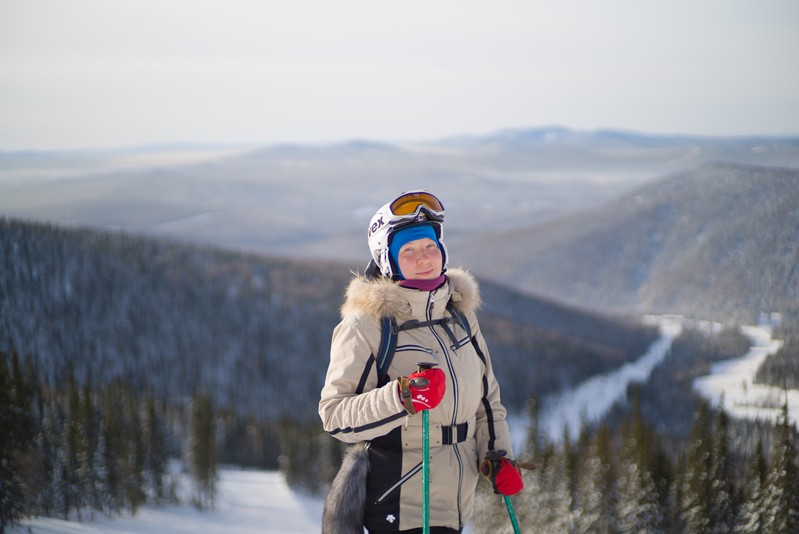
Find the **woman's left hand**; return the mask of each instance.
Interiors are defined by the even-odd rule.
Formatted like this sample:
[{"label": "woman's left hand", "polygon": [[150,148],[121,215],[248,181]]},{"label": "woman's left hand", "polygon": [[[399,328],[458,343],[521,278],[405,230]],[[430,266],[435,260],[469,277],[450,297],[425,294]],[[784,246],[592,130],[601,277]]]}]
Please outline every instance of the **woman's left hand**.
[{"label": "woman's left hand", "polygon": [[519,468],[517,467],[516,462],[505,457],[505,451],[490,451],[480,467],[481,474],[490,480],[496,493],[509,496],[514,495],[523,489],[524,485]]}]

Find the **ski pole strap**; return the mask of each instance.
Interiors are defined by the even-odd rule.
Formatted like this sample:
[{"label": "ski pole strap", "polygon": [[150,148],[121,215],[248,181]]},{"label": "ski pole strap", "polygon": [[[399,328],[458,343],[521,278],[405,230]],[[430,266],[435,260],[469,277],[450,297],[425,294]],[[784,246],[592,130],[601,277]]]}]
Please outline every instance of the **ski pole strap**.
[{"label": "ski pole strap", "polygon": [[412,403],[412,393],[410,390],[410,382],[408,378],[404,376],[396,379],[399,384],[401,399],[403,405],[408,414],[413,415],[417,413]]},{"label": "ski pole strap", "polygon": [[[480,471],[482,475],[490,480],[493,485],[495,474],[499,467],[499,462],[507,456],[507,451],[499,449],[501,450],[492,450],[487,452],[485,459],[480,466]],[[515,462],[511,462],[515,465]]]}]

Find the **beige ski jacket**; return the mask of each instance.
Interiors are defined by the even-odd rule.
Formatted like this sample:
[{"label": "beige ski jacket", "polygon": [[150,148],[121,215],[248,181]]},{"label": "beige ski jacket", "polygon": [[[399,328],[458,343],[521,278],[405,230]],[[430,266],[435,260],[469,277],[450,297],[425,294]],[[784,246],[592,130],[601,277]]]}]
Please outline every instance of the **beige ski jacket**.
[{"label": "beige ski jacket", "polygon": [[[421,527],[422,415],[408,415],[402,404],[395,379],[415,372],[417,362],[436,362],[446,375],[446,393],[441,403],[429,412],[430,428],[430,525],[458,529],[463,527],[472,515],[479,463],[490,449],[503,449],[513,456],[499,388],[493,372],[489,351],[482,336],[475,312],[480,303],[478,283],[467,271],[450,268],[445,285],[432,292],[404,288],[389,280],[357,277],[350,283],[342,309],[342,320],[333,332],[330,362],[319,405],[319,413],[326,431],[348,444],[368,440],[369,462],[365,519],[366,528],[376,531],[404,530]],[[446,306],[449,299],[468,318],[472,337],[458,325],[449,324],[458,342],[454,344],[441,325],[426,326],[399,332],[396,350],[388,372],[389,382],[378,387],[375,356],[380,346],[382,317],[393,315],[400,326],[408,320],[428,321],[449,316]]]}]

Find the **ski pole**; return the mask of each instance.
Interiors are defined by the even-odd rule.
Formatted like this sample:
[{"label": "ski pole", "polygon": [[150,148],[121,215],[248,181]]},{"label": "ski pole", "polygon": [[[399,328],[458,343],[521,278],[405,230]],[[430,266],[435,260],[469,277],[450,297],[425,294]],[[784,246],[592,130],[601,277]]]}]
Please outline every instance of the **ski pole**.
[{"label": "ski pole", "polygon": [[[486,453],[486,461],[481,466],[481,473],[488,478],[493,479],[493,471],[495,467],[495,462],[504,457],[507,453],[503,450],[493,450]],[[504,502],[511,522],[513,527],[514,534],[520,534],[521,530],[514,509],[512,502],[509,496],[503,495]],[[536,467],[530,462],[520,462],[514,463],[518,467],[532,470]]]},{"label": "ski pole", "polygon": [[423,471],[422,475],[423,493],[422,512],[423,534],[430,534],[429,488],[430,484],[429,461],[429,415],[428,410],[425,410],[422,415],[423,428],[422,429],[423,447],[422,451],[423,457]]},{"label": "ski pole", "polygon": [[[520,526],[511,500],[509,496],[504,495],[504,500],[508,513],[511,522],[514,530],[514,534],[521,534]],[[531,470],[535,470],[535,465],[531,462],[517,461],[517,467],[524,469]]]},{"label": "ski pole", "polygon": [[513,527],[514,534],[521,534],[519,523],[514,510],[513,505],[509,496],[505,495],[504,500],[508,513],[511,522]]},{"label": "ski pole", "polygon": [[[430,534],[429,502],[429,488],[430,484],[429,463],[429,410],[422,411],[422,487],[422,525],[423,534]],[[429,379],[418,377],[413,379],[411,383],[417,387],[423,387],[429,384]],[[417,364],[420,372],[438,365],[435,363],[421,362]]]}]

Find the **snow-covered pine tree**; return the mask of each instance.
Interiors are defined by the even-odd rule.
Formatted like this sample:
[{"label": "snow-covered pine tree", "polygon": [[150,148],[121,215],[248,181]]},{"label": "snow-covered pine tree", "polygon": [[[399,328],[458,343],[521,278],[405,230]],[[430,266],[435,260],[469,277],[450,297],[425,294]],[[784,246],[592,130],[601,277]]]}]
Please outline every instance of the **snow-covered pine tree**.
[{"label": "snow-covered pine tree", "polygon": [[81,439],[80,404],[79,391],[71,368],[68,375],[66,389],[62,394],[63,398],[62,403],[66,408],[63,418],[63,424],[61,434],[62,455],[60,468],[62,473],[62,490],[64,498],[63,507],[63,518],[68,519],[71,512],[77,512],[78,520],[82,519],[80,513],[83,505],[81,488],[78,455]]},{"label": "snow-covered pine tree", "polygon": [[598,429],[595,437],[598,457],[600,461],[600,466],[598,487],[600,494],[600,515],[597,522],[597,533],[612,533],[618,531],[618,517],[616,513],[619,499],[618,466],[618,454],[617,445],[612,431],[608,426],[602,425]]},{"label": "snow-covered pine tree", "polygon": [[145,458],[145,447],[139,408],[138,395],[129,388],[125,387],[125,391],[123,409],[125,425],[124,432],[128,445],[127,455],[125,459],[125,472],[123,480],[124,496],[129,510],[135,514],[146,501],[144,468]]},{"label": "snow-covered pine tree", "polygon": [[144,431],[145,461],[144,470],[146,478],[145,483],[146,491],[156,504],[163,504],[168,500],[164,486],[164,479],[166,475],[168,458],[166,450],[165,435],[162,418],[157,407],[156,401],[153,395],[149,395],[144,402],[144,418],[143,427]]},{"label": "snow-covered pine tree", "polygon": [[574,534],[608,532],[600,527],[603,517],[602,503],[603,495],[604,472],[607,466],[603,458],[599,455],[596,436],[589,440],[578,439],[578,452],[577,456],[578,462],[573,491],[572,521]]},{"label": "snow-covered pine tree", "polygon": [[765,532],[784,533],[790,533],[799,532],[799,459],[797,455],[796,431],[789,418],[787,400],[783,407],[782,415],[778,428],[778,436],[774,443],[773,448],[771,467],[766,481],[766,489],[763,502],[764,516],[763,528]]},{"label": "snow-covered pine tree", "polygon": [[0,352],[0,428],[4,429],[0,433],[0,533],[4,532],[6,527],[15,524],[24,514],[23,504],[24,500],[23,483],[19,475],[19,454],[27,448],[32,439],[31,430],[32,416],[28,389],[24,383],[17,354]]},{"label": "snow-covered pine tree", "polygon": [[694,417],[694,421],[690,434],[685,468],[682,473],[680,493],[681,493],[680,511],[686,534],[703,534],[707,532],[710,524],[710,475],[712,455],[712,435],[710,430],[712,426],[712,420],[709,407],[706,402],[701,402]]},{"label": "snow-covered pine tree", "polygon": [[719,407],[716,411],[711,461],[711,467],[709,475],[710,486],[709,533],[714,534],[728,534],[733,532],[735,524],[735,504],[738,500],[736,489],[733,485],[733,478],[729,455],[729,439],[728,434],[729,424],[728,417],[723,408]]},{"label": "snow-covered pine tree", "polygon": [[202,509],[212,508],[214,504],[218,476],[217,469],[217,456],[213,406],[210,397],[200,393],[196,393],[192,401],[190,435],[188,468],[193,480],[195,487],[194,501],[196,506]]},{"label": "snow-covered pine tree", "polygon": [[99,418],[97,414],[96,401],[90,381],[87,381],[82,388],[79,399],[79,405],[82,433],[78,455],[81,485],[81,490],[84,494],[83,500],[91,519],[94,519],[94,512],[102,510],[100,492],[102,488],[99,471],[101,466],[96,463],[98,459],[96,452],[99,446]]},{"label": "snow-covered pine tree", "polygon": [[119,397],[112,388],[108,387],[101,393],[101,413],[102,439],[104,444],[102,464],[105,470],[105,479],[104,483],[106,490],[103,500],[102,507],[107,515],[118,512],[122,507],[124,503],[122,496],[122,481],[124,476],[122,460],[127,454],[127,447],[122,433],[123,427],[122,413],[119,407]]},{"label": "snow-covered pine tree", "polygon": [[533,507],[534,515],[534,525],[522,527],[533,532],[569,532],[572,528],[572,517],[570,512],[572,508],[572,501],[566,464],[569,451],[568,441],[564,441],[564,443],[546,459],[541,474],[541,491],[536,497],[537,506]]},{"label": "snow-covered pine tree", "polygon": [[619,528],[621,532],[656,533],[664,532],[665,515],[660,505],[658,490],[653,477],[651,468],[653,453],[653,443],[652,432],[645,424],[638,409],[638,403],[634,401],[631,419],[623,427],[620,457],[619,482],[620,492],[617,509]]},{"label": "snow-covered pine tree", "polygon": [[764,525],[764,486],[767,474],[767,466],[763,451],[762,442],[758,441],[754,457],[751,463],[744,490],[744,499],[737,516],[735,532],[739,534],[765,534]]}]

